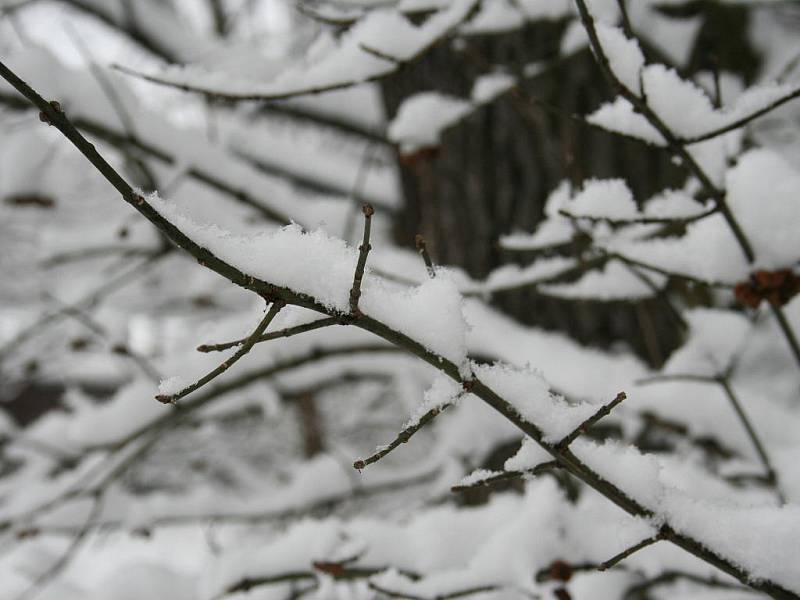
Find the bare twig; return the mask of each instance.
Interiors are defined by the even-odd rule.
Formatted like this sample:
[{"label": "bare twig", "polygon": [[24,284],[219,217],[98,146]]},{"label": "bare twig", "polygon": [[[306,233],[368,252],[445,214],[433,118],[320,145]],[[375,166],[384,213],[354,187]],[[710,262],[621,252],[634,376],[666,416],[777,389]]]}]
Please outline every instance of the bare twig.
[{"label": "bare twig", "polygon": [[430,422],[442,412],[453,405],[454,401],[436,407],[428,411],[420,417],[418,421],[402,430],[395,439],[387,445],[382,447],[374,454],[364,459],[357,460],[353,463],[353,467],[361,472],[368,465],[376,463],[395,449],[402,444],[406,443],[413,435]]},{"label": "bare twig", "polygon": [[597,566],[597,571],[605,571],[609,569],[638,551],[665,539],[667,534],[664,527],[655,535],[649,538],[647,538],[623,551]]},{"label": "bare twig", "polygon": [[434,265],[428,252],[425,238],[420,234],[415,235],[415,245],[425,264],[428,274],[430,278],[435,278],[436,274]]},{"label": "bare twig", "polygon": [[[312,322],[286,328],[261,335],[254,343],[259,343],[281,338],[285,338],[334,325],[341,324],[341,319],[334,317],[327,317]],[[220,351],[232,348],[240,345],[246,342],[250,338],[242,338],[233,341],[215,344],[204,344],[197,347],[197,351],[205,353]]]},{"label": "bare twig", "polygon": [[370,204],[366,204],[361,208],[364,215],[364,224],[362,244],[359,247],[359,254],[349,298],[351,316],[359,314],[358,304],[361,294],[361,288],[367,257],[371,248],[370,241],[371,223],[371,219],[374,213],[374,209]]},{"label": "bare twig", "polygon": [[166,403],[174,403],[194,391],[205,385],[226,371],[234,364],[249,352],[278,313],[285,305],[284,300],[273,300],[271,306],[254,331],[241,346],[237,352],[210,372],[193,383],[177,392],[172,394],[160,394],[155,397],[159,402]]}]

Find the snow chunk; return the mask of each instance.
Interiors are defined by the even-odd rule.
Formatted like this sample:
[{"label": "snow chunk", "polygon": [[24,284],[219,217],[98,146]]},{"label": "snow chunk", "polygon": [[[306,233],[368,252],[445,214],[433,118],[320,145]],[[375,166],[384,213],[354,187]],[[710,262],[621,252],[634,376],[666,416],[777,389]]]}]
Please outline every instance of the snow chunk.
[{"label": "snow chunk", "polygon": [[161,380],[159,384],[159,394],[171,396],[179,392],[186,387],[187,384],[183,378],[179,376],[173,376]]},{"label": "snow chunk", "polygon": [[448,405],[455,403],[462,392],[461,386],[453,380],[443,375],[439,374],[436,378],[431,386],[424,394],[423,400],[413,411],[408,421],[404,424],[403,429],[418,425],[422,417],[428,412],[437,408],[441,409]]},{"label": "snow chunk", "polygon": [[655,457],[643,454],[637,449],[614,440],[608,440],[600,444],[579,437],[571,446],[573,453],[590,468],[619,488],[631,498],[651,509],[657,509],[664,493],[663,486],[659,478],[661,468]]},{"label": "snow chunk", "polygon": [[569,206],[572,213],[581,216],[602,217],[614,219],[628,219],[637,217],[637,207],[632,194],[625,181],[621,179],[611,179],[603,180],[593,179],[586,182],[582,190],[574,197]]},{"label": "snow chunk", "polygon": [[502,474],[500,471],[495,471],[484,469],[478,469],[463,477],[456,485],[466,487],[474,485],[493,477]]},{"label": "snow chunk", "polygon": [[474,102],[481,104],[490,102],[515,86],[517,82],[515,77],[507,73],[499,72],[494,72],[479,76],[473,85],[471,97]]},{"label": "snow chunk", "polygon": [[609,61],[610,66],[619,81],[629,89],[637,94],[641,92],[640,83],[640,75],[645,63],[644,57],[638,43],[634,40],[628,39],[619,28],[606,25],[600,22],[596,23],[596,31],[602,47]]},{"label": "snow chunk", "polygon": [[728,204],[754,247],[757,266],[770,269],[787,267],[795,263],[800,255],[800,198],[797,193],[800,188],[800,173],[778,154],[771,150],[759,149],[745,153],[734,167],[727,172]]},{"label": "snow chunk", "polygon": [[409,153],[424,147],[434,147],[438,145],[442,132],[459,121],[472,110],[472,104],[468,101],[435,92],[422,92],[405,99],[399,108],[396,115],[388,127],[388,136],[391,141],[401,144],[402,152]]},{"label": "snow chunk", "polygon": [[494,0],[490,2],[483,2],[477,15],[460,28],[461,32],[468,34],[500,33],[520,28],[524,24],[525,19],[517,7],[508,0]]},{"label": "snow chunk", "polygon": [[417,287],[399,291],[395,290],[382,289],[378,282],[363,286],[363,294],[359,306],[364,313],[399,331],[408,335],[428,349],[459,366],[463,365],[466,359],[466,337],[467,325],[462,312],[463,299],[455,283],[441,272],[435,279],[431,279]]},{"label": "snow chunk", "polygon": [[504,470],[509,471],[523,471],[531,469],[544,462],[551,460],[552,458],[540,445],[530,438],[524,438],[520,447],[516,454],[504,463]]},{"label": "snow chunk", "polygon": [[656,146],[662,146],[666,143],[661,135],[648,121],[642,114],[635,112],[632,105],[625,99],[619,96],[612,102],[603,104],[593,113],[586,117],[588,122],[608,130],[639,139]]}]

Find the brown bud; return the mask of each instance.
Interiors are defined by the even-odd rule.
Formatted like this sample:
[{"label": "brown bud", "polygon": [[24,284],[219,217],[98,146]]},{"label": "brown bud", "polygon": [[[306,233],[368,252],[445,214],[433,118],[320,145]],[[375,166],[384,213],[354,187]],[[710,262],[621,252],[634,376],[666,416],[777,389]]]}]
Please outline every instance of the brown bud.
[{"label": "brown bud", "polygon": [[374,208],[371,204],[367,203],[365,203],[362,207],[362,211],[364,215],[366,218],[370,218],[375,213]]}]

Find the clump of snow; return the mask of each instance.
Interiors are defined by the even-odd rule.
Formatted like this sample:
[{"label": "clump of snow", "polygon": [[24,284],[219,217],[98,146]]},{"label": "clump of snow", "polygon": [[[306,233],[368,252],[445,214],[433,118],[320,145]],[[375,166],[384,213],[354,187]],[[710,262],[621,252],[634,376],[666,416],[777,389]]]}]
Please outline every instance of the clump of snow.
[{"label": "clump of snow", "polygon": [[516,85],[516,78],[509,74],[498,71],[482,75],[476,79],[472,89],[471,96],[473,102],[480,104],[489,102],[508,91]]},{"label": "clump of snow", "polygon": [[492,477],[501,474],[501,472],[482,469],[478,469],[463,477],[456,485],[466,487],[475,485]]},{"label": "clump of snow", "polygon": [[611,68],[618,80],[626,87],[635,93],[640,93],[640,75],[645,63],[644,56],[637,41],[627,38],[621,29],[598,22],[596,26],[596,31],[602,47]]},{"label": "clump of snow", "polygon": [[171,376],[160,381],[158,389],[159,394],[168,395],[170,396],[177,393],[181,390],[185,388],[187,384],[183,378],[179,376]]},{"label": "clump of snow", "polygon": [[509,0],[494,0],[490,2],[482,2],[478,14],[460,28],[461,33],[472,34],[498,33],[519,28],[526,21],[518,8]]},{"label": "clump of snow", "polygon": [[620,179],[591,179],[585,183],[583,189],[575,195],[569,205],[570,212],[577,215],[618,219],[626,219],[635,218],[637,214],[637,207],[632,194],[625,181]]},{"label": "clump of snow", "polygon": [[422,92],[405,99],[399,108],[388,128],[388,136],[391,141],[400,144],[403,152],[409,153],[421,148],[437,146],[443,131],[459,121],[472,110],[472,104],[465,100],[435,92]]},{"label": "clump of snow", "polygon": [[540,445],[528,437],[524,438],[520,447],[516,454],[505,461],[503,469],[507,471],[525,471],[531,469],[544,462],[551,460],[552,458]]},{"label": "clump of snow", "polygon": [[757,266],[764,268],[785,268],[795,264],[800,254],[800,236],[797,231],[800,226],[800,198],[796,192],[800,187],[800,173],[788,162],[773,150],[758,149],[744,153],[735,166],[728,171],[725,180],[728,191],[728,204],[754,247]]},{"label": "clump of snow", "polygon": [[418,425],[422,417],[431,410],[437,409],[442,409],[457,402],[463,392],[461,386],[456,382],[450,378],[443,375],[438,375],[434,380],[430,388],[425,391],[423,401],[416,407],[403,427],[405,429]]}]

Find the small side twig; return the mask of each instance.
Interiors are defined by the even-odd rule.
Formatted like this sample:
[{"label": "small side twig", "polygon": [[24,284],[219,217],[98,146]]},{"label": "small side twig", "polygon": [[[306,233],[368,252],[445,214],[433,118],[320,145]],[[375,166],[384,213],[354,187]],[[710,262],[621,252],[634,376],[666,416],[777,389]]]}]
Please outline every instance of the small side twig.
[{"label": "small side twig", "polygon": [[[328,317],[307,323],[286,328],[261,335],[254,343],[259,343],[276,339],[289,337],[341,323],[339,319],[335,317]],[[199,352],[207,353],[226,350],[244,344],[248,338],[243,338],[233,341],[215,344],[205,344],[198,346],[196,350]]]},{"label": "small side twig", "polygon": [[367,466],[380,460],[399,446],[407,442],[414,434],[431,421],[442,412],[451,406],[454,402],[451,402],[435,407],[424,414],[417,422],[401,431],[396,438],[389,444],[380,448],[376,453],[364,459],[357,460],[353,463],[353,467],[359,471],[363,469]]},{"label": "small side twig", "polygon": [[364,229],[362,243],[359,248],[359,255],[350,294],[350,309],[351,315],[355,316],[359,314],[358,304],[361,294],[361,287],[368,254],[371,248],[370,244],[371,218],[374,213],[374,208],[369,204],[364,204],[362,210],[364,217]]},{"label": "small side twig", "polygon": [[600,563],[597,567],[597,571],[605,571],[637,552],[656,543],[665,539],[667,535],[666,529],[662,528],[657,534],[638,543],[628,548],[604,562]]},{"label": "small side twig", "polygon": [[281,300],[274,300],[269,310],[253,332],[236,353],[213,370],[192,384],[173,394],[160,394],[155,397],[158,401],[166,404],[175,402],[208,383],[223,373],[230,367],[250,351],[265,330],[281,309],[285,306],[285,302]]},{"label": "small side twig", "polygon": [[436,274],[434,265],[427,249],[425,238],[420,234],[415,235],[415,245],[425,264],[428,274],[430,278],[435,278]]},{"label": "small side twig", "polygon": [[560,450],[565,450],[573,442],[601,419],[610,414],[614,408],[627,398],[625,392],[620,392],[612,401],[604,405],[596,412],[584,421],[575,429],[555,445]]}]

